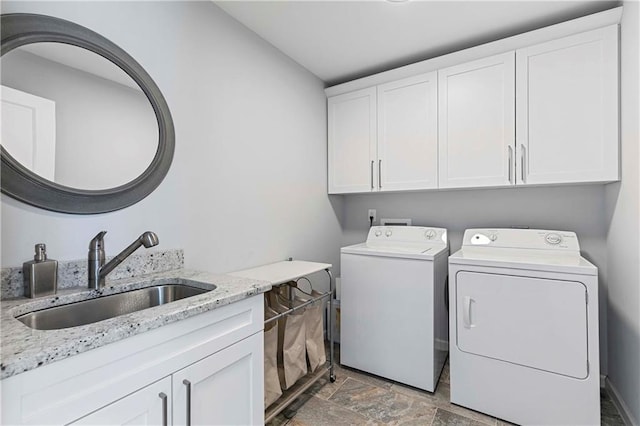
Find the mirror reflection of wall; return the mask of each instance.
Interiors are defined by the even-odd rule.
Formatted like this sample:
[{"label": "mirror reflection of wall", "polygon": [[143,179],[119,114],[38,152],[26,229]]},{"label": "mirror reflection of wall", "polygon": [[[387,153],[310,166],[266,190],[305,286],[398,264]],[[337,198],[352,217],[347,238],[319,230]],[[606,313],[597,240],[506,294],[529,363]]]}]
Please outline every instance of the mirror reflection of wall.
[{"label": "mirror reflection of wall", "polygon": [[0,93],[2,117],[1,136],[2,146],[20,163],[38,175],[51,181],[55,181],[55,143],[56,139],[55,120],[55,102],[51,100],[5,86],[0,86]]},{"label": "mirror reflection of wall", "polygon": [[[154,111],[145,95],[130,77],[111,62],[94,53],[75,46],[58,43],[39,43],[20,47],[4,55],[0,61],[2,85],[55,103],[55,134],[52,138],[55,146],[55,160],[49,159],[49,163],[53,163],[54,175],[36,168],[35,173],[64,186],[92,190],[113,188],[131,181],[140,175],[150,164],[158,148],[158,129]],[[18,158],[28,156],[29,147],[18,150],[12,147],[17,143],[28,143],[30,135],[3,129],[2,144],[9,153],[26,167],[33,166]],[[3,122],[14,122],[10,109],[3,108]],[[44,154],[36,148],[31,154],[33,159]],[[4,139],[9,137],[16,138],[9,142]]]}]

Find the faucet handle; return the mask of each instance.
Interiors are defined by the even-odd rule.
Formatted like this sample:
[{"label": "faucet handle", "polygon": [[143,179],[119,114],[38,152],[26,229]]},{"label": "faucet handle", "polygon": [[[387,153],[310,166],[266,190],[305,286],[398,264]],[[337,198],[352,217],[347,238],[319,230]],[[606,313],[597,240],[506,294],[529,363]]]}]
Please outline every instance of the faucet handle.
[{"label": "faucet handle", "polygon": [[108,232],[106,231],[101,231],[91,240],[89,246],[89,250],[94,250],[98,249],[98,250],[103,248],[104,243],[103,238],[104,240],[104,235]]}]

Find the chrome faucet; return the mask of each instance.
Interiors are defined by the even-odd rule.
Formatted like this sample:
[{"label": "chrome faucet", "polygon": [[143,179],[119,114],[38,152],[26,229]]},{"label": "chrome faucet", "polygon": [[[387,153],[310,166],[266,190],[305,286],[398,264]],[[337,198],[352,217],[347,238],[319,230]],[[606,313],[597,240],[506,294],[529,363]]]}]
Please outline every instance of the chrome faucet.
[{"label": "chrome faucet", "polygon": [[159,243],[157,235],[153,232],[148,231],[144,233],[137,239],[109,262],[105,264],[104,236],[107,231],[100,231],[90,242],[88,256],[88,287],[96,290],[105,286],[105,279],[107,275],[141,246],[148,248],[155,246]]}]

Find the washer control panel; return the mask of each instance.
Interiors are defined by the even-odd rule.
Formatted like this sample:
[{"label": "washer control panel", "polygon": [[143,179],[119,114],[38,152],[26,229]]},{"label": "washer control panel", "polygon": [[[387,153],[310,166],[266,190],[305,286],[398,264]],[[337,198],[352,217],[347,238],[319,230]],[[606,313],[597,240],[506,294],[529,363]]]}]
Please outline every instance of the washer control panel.
[{"label": "washer control panel", "polygon": [[463,242],[463,246],[515,248],[530,249],[540,249],[561,250],[580,251],[579,244],[576,233],[568,231],[538,230],[532,229],[469,229],[465,231]]},{"label": "washer control panel", "polygon": [[370,228],[367,240],[367,243],[429,243],[448,244],[447,230],[443,228],[412,226],[375,226]]}]

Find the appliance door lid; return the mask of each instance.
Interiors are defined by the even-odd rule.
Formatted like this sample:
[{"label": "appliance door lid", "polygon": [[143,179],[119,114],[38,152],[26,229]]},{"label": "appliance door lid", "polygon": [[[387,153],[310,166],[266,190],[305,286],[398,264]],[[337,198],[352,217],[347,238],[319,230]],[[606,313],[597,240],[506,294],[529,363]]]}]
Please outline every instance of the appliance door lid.
[{"label": "appliance door lid", "polygon": [[343,247],[340,253],[374,256],[426,260],[432,260],[441,253],[448,250],[446,245],[438,245],[408,246],[404,245],[386,246],[368,246],[365,244],[359,244],[353,246]]},{"label": "appliance door lid", "polygon": [[588,378],[587,315],[586,286],[580,282],[464,271],[459,271],[455,278],[457,346],[461,351],[580,379]]}]

